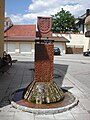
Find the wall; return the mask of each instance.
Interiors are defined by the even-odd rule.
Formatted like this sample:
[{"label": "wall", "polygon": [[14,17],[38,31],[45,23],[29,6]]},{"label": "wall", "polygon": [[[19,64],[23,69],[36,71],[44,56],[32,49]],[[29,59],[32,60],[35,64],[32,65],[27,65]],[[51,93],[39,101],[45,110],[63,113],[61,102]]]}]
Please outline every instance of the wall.
[{"label": "wall", "polygon": [[[33,42],[5,42],[4,45],[4,50],[11,54],[30,54],[34,55],[35,49],[35,43]],[[61,52],[61,54],[65,54],[66,52],[66,43],[62,42],[54,42],[54,47],[59,47],[59,48]],[[25,50],[25,52],[20,50],[21,48],[21,44],[23,44],[24,45],[25,43],[25,48],[27,49],[27,53]],[[28,48],[29,44],[31,48],[29,49],[31,49],[28,53]],[[26,48],[26,43],[28,45]],[[9,50],[12,49],[11,51]],[[10,49],[10,47],[11,47],[11,48]],[[14,51],[14,49],[15,49],[15,50]]]},{"label": "wall", "polygon": [[0,0],[0,57],[2,57],[4,49],[4,11],[5,3],[4,5],[5,1],[4,0]]},{"label": "wall", "polygon": [[[66,52],[66,46],[68,47],[77,48],[75,49],[80,48],[80,53],[82,48],[83,50],[81,51],[86,51],[89,47],[90,49],[90,41],[88,37],[84,37],[86,36],[83,34],[60,34],[69,40],[70,42],[71,43],[60,42],[56,42],[54,43],[54,47],[59,47],[61,51],[61,54],[65,54]],[[34,55],[34,49],[35,51],[34,44],[35,46],[34,42],[13,42],[11,43],[15,44],[16,48],[15,46],[15,52],[13,53],[21,54],[20,51],[20,44],[31,44],[31,52],[25,52],[25,54],[30,54]]]},{"label": "wall", "polygon": [[[4,45],[4,50],[11,54],[33,54],[34,52],[34,42],[5,42]],[[25,53],[24,50],[20,50],[23,48],[20,48],[24,46],[25,44],[25,49],[26,49]],[[30,49],[29,47],[30,44]],[[27,45],[27,46],[26,47],[26,45]]]},{"label": "wall", "polygon": [[[69,40],[71,42],[69,43],[59,42],[55,42],[54,45],[54,47],[59,47],[61,51],[61,54],[65,54],[66,52],[66,44],[68,47],[81,48],[79,49],[83,48],[83,51],[86,51],[89,47],[90,49],[90,41],[88,37],[84,37],[86,36],[83,34],[62,34],[62,36],[63,36]],[[34,54],[34,42],[19,42],[21,43],[17,42],[13,42],[11,43],[16,44],[15,53],[20,53],[20,44],[31,44],[31,52],[29,53],[30,52],[25,52],[25,54]]]},{"label": "wall", "polygon": [[86,51],[88,48],[89,42],[89,38],[85,37],[85,35],[83,34],[62,34],[62,36],[63,36],[69,40],[70,42],[71,43],[66,43],[67,46],[73,46],[79,48],[83,48],[83,51]]}]

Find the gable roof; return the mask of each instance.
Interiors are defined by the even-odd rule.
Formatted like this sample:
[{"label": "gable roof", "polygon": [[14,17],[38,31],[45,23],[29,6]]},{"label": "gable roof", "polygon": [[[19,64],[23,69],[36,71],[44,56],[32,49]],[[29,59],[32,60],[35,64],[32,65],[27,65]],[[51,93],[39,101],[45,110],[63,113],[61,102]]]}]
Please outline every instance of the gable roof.
[{"label": "gable roof", "polygon": [[32,24],[34,25],[13,25],[10,29],[6,31],[4,35],[9,36],[15,36],[13,37],[18,36],[28,36],[35,37],[36,35],[36,25]]},{"label": "gable roof", "polygon": [[13,41],[11,42],[16,41],[28,41],[35,40],[36,36],[36,25],[34,24],[32,25],[14,25],[5,32],[4,33],[4,40]]}]

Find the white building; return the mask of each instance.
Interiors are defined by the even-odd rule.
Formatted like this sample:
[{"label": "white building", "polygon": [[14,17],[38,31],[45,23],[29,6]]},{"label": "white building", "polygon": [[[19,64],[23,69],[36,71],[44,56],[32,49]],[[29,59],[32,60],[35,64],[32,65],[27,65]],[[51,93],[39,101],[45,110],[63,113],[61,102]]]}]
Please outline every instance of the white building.
[{"label": "white building", "polygon": [[10,28],[13,24],[10,18],[8,17],[6,17],[4,21],[4,31],[5,31]]}]

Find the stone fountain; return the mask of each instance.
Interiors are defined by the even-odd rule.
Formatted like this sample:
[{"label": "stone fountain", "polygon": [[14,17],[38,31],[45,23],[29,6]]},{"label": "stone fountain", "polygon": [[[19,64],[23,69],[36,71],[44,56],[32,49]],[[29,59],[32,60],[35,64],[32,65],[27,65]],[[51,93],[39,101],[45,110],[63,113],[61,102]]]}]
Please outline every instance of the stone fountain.
[{"label": "stone fountain", "polygon": [[[33,83],[28,86],[24,95],[24,99],[28,101],[29,102],[33,102],[37,104],[50,103],[51,103],[63,100],[64,96],[63,91],[59,88],[57,86],[55,82],[53,82],[53,66],[54,50],[54,46],[53,42],[55,41],[51,40],[48,40],[49,37],[51,37],[51,32],[52,24],[51,26],[52,22],[51,17],[38,17],[38,25],[39,33],[40,37],[39,35],[39,40],[36,40],[35,45],[35,72],[34,79]],[[47,39],[45,39],[46,37],[47,35]],[[43,40],[41,39],[44,38]]]},{"label": "stone fountain", "polygon": [[[73,95],[69,93],[68,95],[67,92],[68,91],[63,90],[57,86],[57,85],[54,81],[54,72],[53,74],[54,68],[53,62],[54,58],[54,40],[49,40],[49,36],[50,38],[52,35],[51,29],[52,27],[52,18],[50,17],[38,17],[38,37],[35,41],[35,58],[34,67],[35,71],[34,74],[34,78],[33,82],[29,84],[26,88],[20,91],[17,90],[13,95],[13,98],[12,105],[17,108],[19,106],[20,109],[35,113],[44,113],[48,112],[47,108],[49,108],[49,112],[50,112],[50,108],[54,108],[53,109],[53,110],[51,109],[51,113],[56,113],[56,111],[63,111],[62,107],[70,104],[69,108],[70,108],[78,103]],[[21,97],[19,100],[15,100],[15,96],[17,96],[16,94],[20,93],[19,92],[21,93]],[[66,106],[66,110],[68,109]],[[44,112],[42,111],[45,110]],[[73,103],[74,101],[74,105]],[[65,110],[65,107],[64,108]]]}]

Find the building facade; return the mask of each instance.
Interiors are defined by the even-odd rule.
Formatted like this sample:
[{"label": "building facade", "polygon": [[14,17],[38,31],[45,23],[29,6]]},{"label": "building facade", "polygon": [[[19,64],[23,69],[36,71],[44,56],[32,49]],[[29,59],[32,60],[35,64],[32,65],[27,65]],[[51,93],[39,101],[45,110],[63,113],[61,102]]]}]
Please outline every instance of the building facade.
[{"label": "building facade", "polygon": [[6,31],[8,29],[12,26],[13,26],[13,24],[10,18],[9,17],[5,17],[4,22],[4,31]]},{"label": "building facade", "polygon": [[88,48],[86,48],[90,50],[90,9],[88,9],[87,12],[87,16],[85,20],[86,28],[85,38],[86,36],[89,40]]},{"label": "building facade", "polygon": [[[35,24],[25,25],[13,25],[10,19],[11,18],[5,18],[5,22],[4,26],[5,24],[4,40],[4,50],[11,54],[23,54],[34,55],[35,45],[35,40],[40,38],[38,36],[37,33],[39,32],[36,32],[36,26]],[[51,34],[53,35],[49,38],[48,39],[48,40],[52,40],[56,41],[54,43],[54,47],[59,47],[61,52],[61,54],[65,54],[66,52],[66,42],[69,42],[69,40],[64,37],[57,34]],[[43,38],[46,39],[48,38]],[[6,26],[7,25],[9,26]]]},{"label": "building facade", "polygon": [[69,40],[71,42],[67,43],[66,42],[67,49],[67,53],[72,54],[81,54],[85,51],[87,50],[89,42],[89,38],[87,38],[86,39],[85,34],[79,34],[81,33],[77,34],[72,33],[70,34],[62,34],[62,36],[63,36]]},{"label": "building facade", "polygon": [[4,50],[8,52],[8,53],[17,54],[26,54],[24,53],[28,54],[32,54],[30,53],[33,52],[33,47],[32,43],[33,44],[32,42],[35,40],[36,36],[36,25],[32,24],[34,25],[13,25],[8,29],[4,32],[4,39],[5,43],[4,46]]},{"label": "building facade", "polygon": [[4,28],[3,30],[4,26],[4,15],[5,1],[4,0],[0,0],[0,57],[2,57],[4,49]]}]

